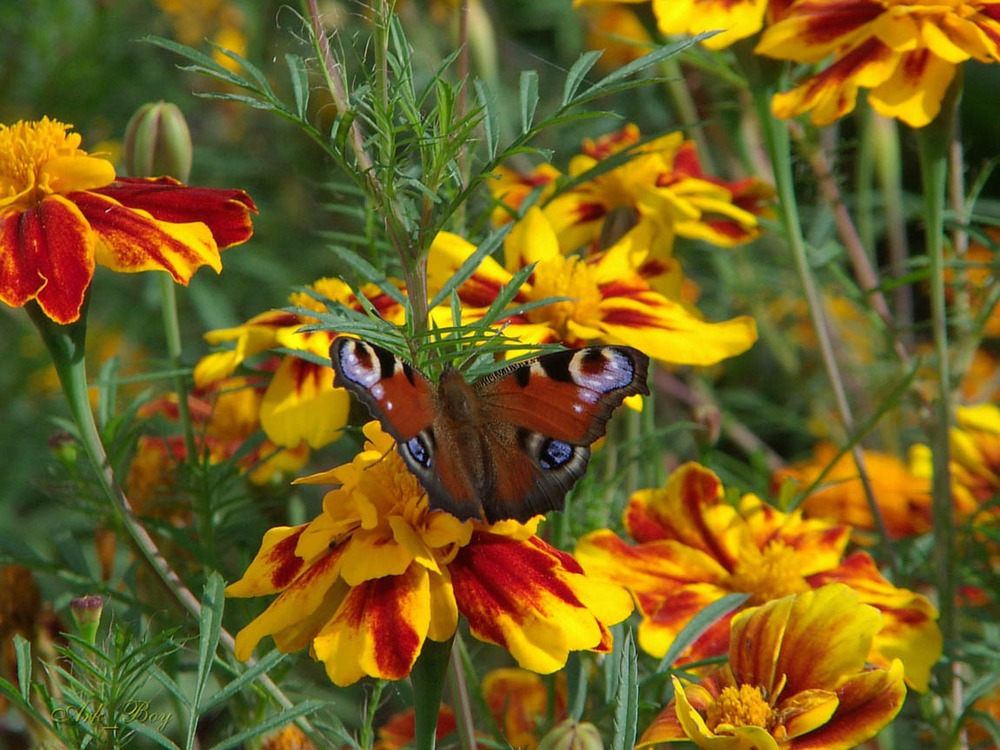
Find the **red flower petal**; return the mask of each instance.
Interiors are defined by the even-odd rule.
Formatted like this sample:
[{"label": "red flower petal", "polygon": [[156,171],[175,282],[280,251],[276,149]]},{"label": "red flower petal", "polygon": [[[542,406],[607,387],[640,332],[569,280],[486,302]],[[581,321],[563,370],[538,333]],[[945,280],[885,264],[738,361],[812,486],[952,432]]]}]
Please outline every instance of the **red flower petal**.
[{"label": "red flower petal", "polygon": [[148,179],[130,178],[121,178],[106,187],[90,191],[105,195],[127,207],[147,211],[158,220],[176,223],[199,221],[208,226],[219,248],[223,249],[246,241],[253,233],[250,213],[257,213],[257,208],[248,194],[240,190],[226,190],[186,186],[168,176]]},{"label": "red flower petal", "polygon": [[22,213],[11,213],[0,219],[0,300],[9,305],[17,307],[34,298],[48,316],[57,323],[66,324],[78,320],[85,294],[93,275],[95,262],[92,234],[86,220],[77,207],[61,196],[51,195],[29,210]]}]

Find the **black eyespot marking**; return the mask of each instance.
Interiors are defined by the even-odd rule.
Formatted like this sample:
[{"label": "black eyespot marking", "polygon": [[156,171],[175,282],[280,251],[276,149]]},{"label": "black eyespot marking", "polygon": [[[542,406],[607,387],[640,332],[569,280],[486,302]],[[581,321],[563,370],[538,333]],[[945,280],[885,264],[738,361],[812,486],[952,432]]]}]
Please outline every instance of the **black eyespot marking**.
[{"label": "black eyespot marking", "polygon": [[540,447],[539,454],[539,462],[543,469],[556,469],[568,463],[572,458],[574,451],[574,447],[568,443],[550,438],[546,438]]},{"label": "black eyespot marking", "polygon": [[433,462],[432,451],[423,433],[422,432],[405,443],[405,447],[409,455],[415,463],[425,468],[429,469]]}]

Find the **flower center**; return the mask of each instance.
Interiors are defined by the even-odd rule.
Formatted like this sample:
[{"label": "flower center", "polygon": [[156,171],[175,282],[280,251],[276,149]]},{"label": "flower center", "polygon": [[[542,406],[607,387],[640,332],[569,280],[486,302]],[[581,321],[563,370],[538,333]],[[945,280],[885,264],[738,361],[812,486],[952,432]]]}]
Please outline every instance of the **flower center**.
[{"label": "flower center", "polygon": [[0,125],[0,200],[23,197],[28,193],[54,193],[51,183],[51,176],[43,171],[42,167],[54,157],[65,156],[86,155],[78,148],[82,138],[79,134],[67,132],[71,126],[47,118],[34,122],[20,121],[10,126]]},{"label": "flower center", "polygon": [[780,541],[771,541],[763,551],[751,550],[742,554],[729,578],[728,585],[730,590],[752,594],[748,606],[757,605],[792,594],[808,590],[809,586],[801,572],[801,565],[797,551]]},{"label": "flower center", "polygon": [[534,323],[546,323],[562,335],[566,335],[569,321],[574,321],[584,325],[591,325],[598,317],[598,307],[602,297],[592,268],[576,256],[566,258],[560,257],[548,258],[539,262],[535,269],[531,296],[536,299],[548,297],[568,297],[569,299],[529,311],[528,318]]},{"label": "flower center", "polygon": [[773,720],[773,712],[759,687],[742,683],[739,687],[729,686],[725,687],[718,699],[707,708],[706,723],[709,729],[717,733],[720,728],[723,730],[745,726],[755,726],[768,729]]}]

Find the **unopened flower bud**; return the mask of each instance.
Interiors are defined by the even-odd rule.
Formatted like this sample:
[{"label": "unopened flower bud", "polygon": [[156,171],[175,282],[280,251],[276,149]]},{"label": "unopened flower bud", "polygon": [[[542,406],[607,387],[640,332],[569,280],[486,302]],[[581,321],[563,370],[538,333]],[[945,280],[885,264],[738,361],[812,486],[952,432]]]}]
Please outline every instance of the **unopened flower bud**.
[{"label": "unopened flower bud", "polygon": [[593,724],[586,722],[578,722],[572,719],[567,719],[557,725],[540,740],[537,750],[603,750],[603,742],[598,730]]},{"label": "unopened flower bud", "polygon": [[192,139],[185,119],[178,106],[160,101],[146,104],[139,108],[130,120],[126,128],[124,147],[124,161],[128,174],[133,177],[146,177],[168,175],[186,183],[189,178],[193,156]]},{"label": "unopened flower bud", "polygon": [[73,599],[70,603],[70,607],[73,618],[81,638],[91,645],[95,644],[97,631],[99,626],[104,604],[103,598],[96,595],[88,595]]}]

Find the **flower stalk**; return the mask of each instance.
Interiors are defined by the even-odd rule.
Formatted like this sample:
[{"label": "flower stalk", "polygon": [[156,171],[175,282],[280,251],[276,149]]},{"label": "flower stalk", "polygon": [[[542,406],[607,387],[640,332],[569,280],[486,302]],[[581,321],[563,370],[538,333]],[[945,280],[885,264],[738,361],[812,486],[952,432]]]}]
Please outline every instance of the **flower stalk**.
[{"label": "flower stalk", "polygon": [[[89,294],[84,300],[79,321],[66,325],[55,324],[35,301],[24,305],[50,355],[73,420],[77,427],[80,440],[95,472],[99,484],[120,524],[147,565],[157,576],[173,599],[196,620],[200,618],[202,605],[163,556],[135,513],[112,468],[90,405],[85,364],[86,316]],[[292,708],[294,704],[265,673],[257,679],[267,693],[283,708]],[[235,653],[235,638],[223,627],[219,640],[230,654]],[[316,732],[301,716],[296,722],[308,732]]]},{"label": "flower stalk", "polygon": [[[961,87],[954,83],[943,101],[941,113],[931,124],[915,132],[919,155],[924,202],[925,250],[928,259],[932,331],[938,388],[927,427],[932,455],[932,520],[934,528],[934,560],[940,612],[940,624],[945,644],[953,648],[956,631],[955,599],[957,588],[953,575],[953,561],[955,557],[955,519],[952,492],[950,432],[953,421],[953,381],[950,361],[947,300],[945,294],[944,220],[950,147]],[[943,676],[949,682],[955,678],[953,661],[945,658],[940,667]]]},{"label": "flower stalk", "polygon": [[[761,126],[765,147],[771,159],[777,196],[777,207],[811,317],[822,361],[832,389],[837,410],[847,435],[855,436],[854,419],[835,354],[828,323],[818,289],[810,268],[798,211],[791,160],[790,138],[788,128],[771,113],[771,99],[775,89],[773,82],[766,80],[757,57],[741,42],[733,46],[750,82],[750,92]],[[895,554],[891,544],[884,518],[874,496],[861,446],[856,443],[852,447],[852,452],[878,534],[885,562],[891,571],[895,569]]]}]

